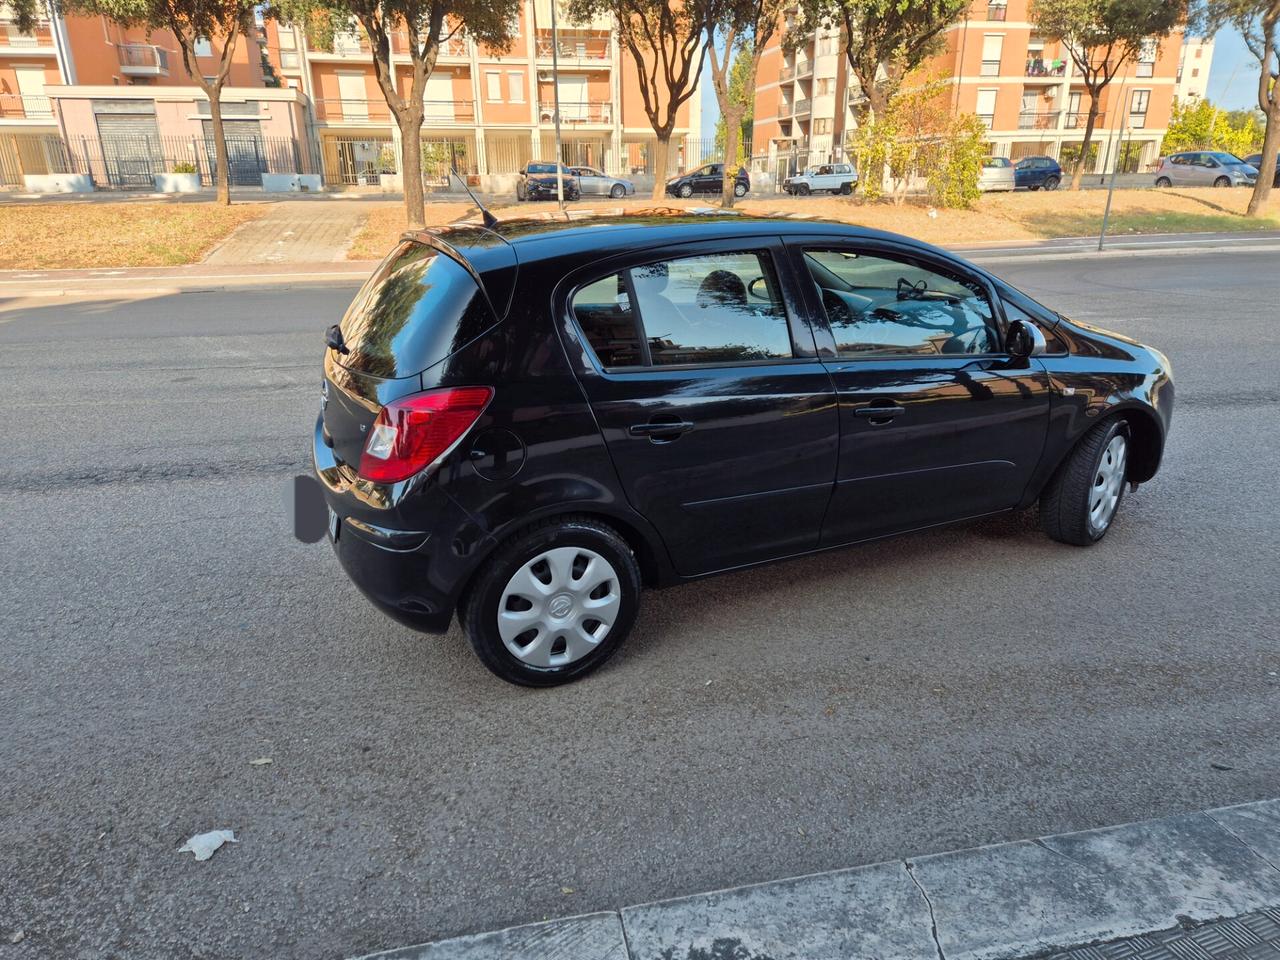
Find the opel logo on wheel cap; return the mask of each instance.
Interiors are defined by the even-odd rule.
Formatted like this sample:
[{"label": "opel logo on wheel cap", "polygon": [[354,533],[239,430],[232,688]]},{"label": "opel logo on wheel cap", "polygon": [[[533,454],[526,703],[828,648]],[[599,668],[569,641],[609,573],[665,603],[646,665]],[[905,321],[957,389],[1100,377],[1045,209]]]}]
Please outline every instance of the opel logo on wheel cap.
[{"label": "opel logo on wheel cap", "polygon": [[558,619],[562,619],[568,616],[573,610],[574,602],[570,596],[562,594],[550,600],[548,608],[549,613],[554,617]]}]

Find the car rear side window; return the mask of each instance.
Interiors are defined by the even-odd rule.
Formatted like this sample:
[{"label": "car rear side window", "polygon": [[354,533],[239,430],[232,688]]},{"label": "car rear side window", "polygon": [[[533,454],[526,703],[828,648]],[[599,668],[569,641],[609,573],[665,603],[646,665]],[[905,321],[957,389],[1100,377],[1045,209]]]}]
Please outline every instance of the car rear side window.
[{"label": "car rear side window", "polygon": [[976,281],[940,273],[913,262],[844,250],[808,249],[804,255],[836,340],[837,353],[844,358],[995,353],[999,350],[999,333],[985,289]]},{"label": "car rear side window", "polygon": [[771,256],[760,252],[732,252],[659,261],[612,274],[577,290],[572,310],[603,367],[723,363],[744,363],[791,358],[793,353],[785,306]]},{"label": "car rear side window", "polygon": [[396,378],[414,375],[446,357],[491,326],[495,320],[490,306],[470,273],[454,259],[425,244],[409,241],[402,243],[384,262],[360,291],[341,322],[343,340],[349,352],[337,359],[342,366],[378,377]]}]

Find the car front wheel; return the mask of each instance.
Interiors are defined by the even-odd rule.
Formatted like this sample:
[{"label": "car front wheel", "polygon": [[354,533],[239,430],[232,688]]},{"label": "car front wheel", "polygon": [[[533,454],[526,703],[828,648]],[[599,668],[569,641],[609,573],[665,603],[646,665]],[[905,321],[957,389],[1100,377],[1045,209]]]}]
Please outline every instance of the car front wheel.
[{"label": "car front wheel", "polygon": [[692,184],[684,184],[679,187],[678,193],[681,198],[688,198],[692,196],[693,192]]},{"label": "car front wheel", "polygon": [[1129,437],[1127,426],[1123,420],[1114,418],[1097,425],[1081,439],[1059,468],[1040,497],[1041,526],[1052,539],[1079,546],[1088,546],[1102,539],[1110,528],[1122,500],[1127,476]]},{"label": "car front wheel", "polygon": [[641,580],[638,562],[629,545],[611,527],[587,517],[547,521],[530,527],[501,546],[486,562],[480,576],[468,592],[461,617],[474,651],[489,670],[508,682],[529,686],[552,686],[576,680],[600,666],[619,648],[632,627],[638,610]]},{"label": "car front wheel", "polygon": [[1058,189],[1061,180],[1055,176],[1051,176],[1044,181],[1043,188],[1048,191],[1052,191]]},{"label": "car front wheel", "polygon": [[1232,186],[1230,179],[1224,175],[1214,179],[1213,186],[1217,188],[1228,188]]},{"label": "car front wheel", "polygon": [[610,196],[615,199],[621,199],[625,194],[625,187],[621,184],[614,184],[610,191]]}]

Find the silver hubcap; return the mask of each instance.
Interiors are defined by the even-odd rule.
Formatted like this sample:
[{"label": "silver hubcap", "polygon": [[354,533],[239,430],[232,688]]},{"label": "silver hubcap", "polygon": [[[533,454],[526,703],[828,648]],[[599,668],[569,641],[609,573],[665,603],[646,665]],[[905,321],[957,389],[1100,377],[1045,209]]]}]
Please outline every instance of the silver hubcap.
[{"label": "silver hubcap", "polygon": [[1089,520],[1091,528],[1095,533],[1105,530],[1114,516],[1125,480],[1127,456],[1127,444],[1123,435],[1116,434],[1110,441],[1104,451],[1097,469],[1090,493],[1089,508]]},{"label": "silver hubcap", "polygon": [[610,563],[594,551],[579,547],[558,547],[540,554],[522,566],[509,580],[500,600],[497,619],[500,637],[509,652],[522,662],[535,667],[559,667],[573,662],[592,652],[604,640],[617,618],[621,607],[621,595],[618,576]]}]

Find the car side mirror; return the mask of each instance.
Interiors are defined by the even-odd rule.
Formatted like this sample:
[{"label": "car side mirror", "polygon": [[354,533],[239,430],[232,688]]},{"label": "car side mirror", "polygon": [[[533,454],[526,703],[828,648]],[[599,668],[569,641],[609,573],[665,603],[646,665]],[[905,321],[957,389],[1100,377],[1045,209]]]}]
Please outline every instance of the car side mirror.
[{"label": "car side mirror", "polygon": [[1020,319],[1010,322],[1006,335],[1006,349],[1010,356],[1019,359],[1025,359],[1042,355],[1047,351],[1047,342],[1041,330],[1034,323]]}]

